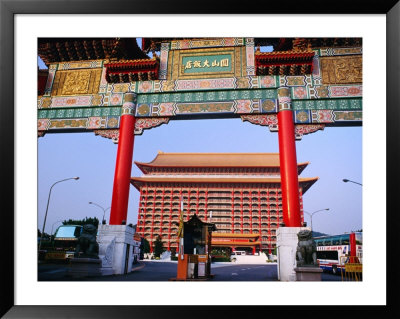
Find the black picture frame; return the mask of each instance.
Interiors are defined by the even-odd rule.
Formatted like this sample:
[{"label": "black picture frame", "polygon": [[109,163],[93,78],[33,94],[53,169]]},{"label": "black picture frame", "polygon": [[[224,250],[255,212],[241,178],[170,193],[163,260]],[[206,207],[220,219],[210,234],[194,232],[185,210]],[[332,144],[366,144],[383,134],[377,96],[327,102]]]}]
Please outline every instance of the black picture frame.
[{"label": "black picture frame", "polygon": [[[16,0],[0,0],[0,113],[1,147],[2,215],[3,235],[1,261],[1,305],[0,314],[6,318],[153,318],[185,317],[196,318],[213,316],[218,317],[240,317],[249,315],[256,316],[295,316],[305,312],[310,316],[316,316],[322,313],[347,318],[366,314],[374,316],[394,317],[398,310],[396,306],[396,285],[399,281],[395,269],[397,265],[394,260],[397,256],[395,231],[398,207],[396,199],[397,193],[396,183],[399,179],[398,164],[400,160],[399,139],[400,134],[399,115],[400,101],[399,62],[400,22],[400,5],[397,0],[381,1],[362,0],[350,1],[287,1],[283,4],[279,1],[272,2],[232,4],[227,2],[202,1],[200,6],[190,2],[171,0],[134,1],[120,0],[107,1],[85,0],[55,0],[51,1],[35,0],[30,1]],[[15,166],[14,143],[14,89],[14,19],[16,14],[59,14],[69,14],[251,14],[325,14],[385,14],[387,19],[387,30],[386,34],[387,46],[387,80],[387,141],[387,165],[386,169],[387,183],[387,209],[386,213],[387,223],[386,278],[381,278],[387,282],[387,306],[315,306],[311,307],[289,306],[282,307],[266,306],[101,306],[29,306],[15,305],[14,270],[14,248],[12,244],[14,239],[14,207]]]}]

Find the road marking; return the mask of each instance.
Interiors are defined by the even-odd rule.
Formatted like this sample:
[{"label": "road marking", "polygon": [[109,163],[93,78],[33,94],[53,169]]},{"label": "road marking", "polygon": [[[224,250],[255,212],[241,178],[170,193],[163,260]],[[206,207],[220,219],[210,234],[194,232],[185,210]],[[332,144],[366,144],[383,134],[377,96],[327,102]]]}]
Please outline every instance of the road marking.
[{"label": "road marking", "polygon": [[134,268],[132,268],[131,272],[139,270],[145,267],[145,266],[144,262],[143,264],[138,266]]},{"label": "road marking", "polygon": [[55,270],[42,272],[43,273],[50,274],[54,273],[61,272],[65,271],[65,269],[59,269]]},{"label": "road marking", "polygon": [[235,273],[232,273],[232,276],[237,276],[239,274]]}]

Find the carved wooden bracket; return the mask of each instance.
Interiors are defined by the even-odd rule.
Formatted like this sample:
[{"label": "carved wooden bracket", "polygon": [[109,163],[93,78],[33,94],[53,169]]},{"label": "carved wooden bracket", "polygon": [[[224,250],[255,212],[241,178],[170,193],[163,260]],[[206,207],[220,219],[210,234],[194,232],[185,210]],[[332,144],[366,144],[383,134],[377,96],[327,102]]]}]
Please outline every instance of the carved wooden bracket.
[{"label": "carved wooden bracket", "polygon": [[167,124],[168,123],[170,118],[168,117],[155,117],[153,118],[138,118],[136,119],[135,128],[135,135],[140,135],[142,134],[144,129],[150,129],[159,126],[163,124]]},{"label": "carved wooden bracket", "polygon": [[117,144],[119,139],[119,129],[111,129],[107,130],[94,130],[95,135],[99,135],[106,138],[112,139],[113,143]]},{"label": "carved wooden bracket", "polygon": [[315,132],[319,130],[324,130],[325,126],[324,124],[304,125],[303,124],[301,125],[295,125],[295,134],[296,140],[301,140],[303,135],[306,135]]},{"label": "carved wooden bracket", "polygon": [[[278,132],[278,119],[276,114],[260,114],[258,115],[242,115],[241,117],[242,121],[248,121],[253,124],[264,126],[268,126],[271,132]],[[297,140],[301,140],[303,135],[309,134],[325,128],[325,124],[299,124],[295,126],[295,137]]]},{"label": "carved wooden bracket", "polygon": [[241,117],[242,121],[248,121],[253,124],[264,126],[268,126],[271,132],[276,132],[278,129],[278,121],[277,114],[259,114],[257,115],[242,115]]},{"label": "carved wooden bracket", "polygon": [[[134,134],[137,135],[141,135],[145,129],[150,129],[169,122],[169,117],[158,117],[156,118],[137,118],[135,123],[135,127]],[[106,138],[112,139],[112,141],[116,144],[118,143],[119,137],[119,129],[107,129],[105,130],[94,130],[95,135],[99,135]]]}]

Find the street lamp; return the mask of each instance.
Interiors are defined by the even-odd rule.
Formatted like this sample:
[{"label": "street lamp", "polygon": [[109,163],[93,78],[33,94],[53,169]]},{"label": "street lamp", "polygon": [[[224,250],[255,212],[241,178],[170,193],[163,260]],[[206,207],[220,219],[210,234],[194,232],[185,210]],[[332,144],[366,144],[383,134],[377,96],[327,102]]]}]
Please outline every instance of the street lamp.
[{"label": "street lamp", "polygon": [[72,179],[77,180],[80,178],[78,177],[71,177],[73,178],[69,178],[61,180],[60,180],[54,183],[51,187],[49,191],[49,193],[46,210],[43,226],[40,240],[39,245],[39,252],[40,250],[43,238],[44,232],[47,216],[49,204],[51,192],[53,187],[57,184],[64,181],[70,180]]},{"label": "street lamp", "polygon": [[310,216],[311,230],[311,231],[313,230],[312,223],[312,218],[314,214],[321,211],[326,211],[324,210],[328,211],[329,209],[330,208],[327,208],[319,210],[312,212],[314,213],[309,213],[306,211],[303,212]]},{"label": "street lamp", "polygon": [[102,221],[103,225],[105,221],[105,214],[106,210],[110,209],[112,207],[109,207],[105,209],[101,206],[95,203],[90,201],[89,204],[93,204],[93,205],[97,206],[103,210],[103,217]]},{"label": "street lamp", "polygon": [[343,182],[348,183],[346,182],[351,182],[359,185],[362,186],[362,184],[351,180],[345,179],[343,179]]}]

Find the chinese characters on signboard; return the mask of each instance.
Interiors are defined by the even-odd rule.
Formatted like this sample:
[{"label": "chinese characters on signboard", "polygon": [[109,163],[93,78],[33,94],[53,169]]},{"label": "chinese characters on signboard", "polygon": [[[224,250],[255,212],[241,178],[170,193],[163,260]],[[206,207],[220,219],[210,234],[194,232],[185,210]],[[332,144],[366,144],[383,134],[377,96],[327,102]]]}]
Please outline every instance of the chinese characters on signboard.
[{"label": "chinese characters on signboard", "polygon": [[197,60],[187,60],[185,64],[184,69],[198,68],[205,68],[224,67],[229,67],[229,60],[230,59],[227,58],[223,59],[219,59],[221,60],[214,59],[212,62],[207,59],[203,61]]},{"label": "chinese characters on signboard", "polygon": [[181,74],[200,74],[223,73],[232,72],[232,66],[233,60],[231,54],[214,54],[212,55],[187,55],[182,57],[181,64]]}]

